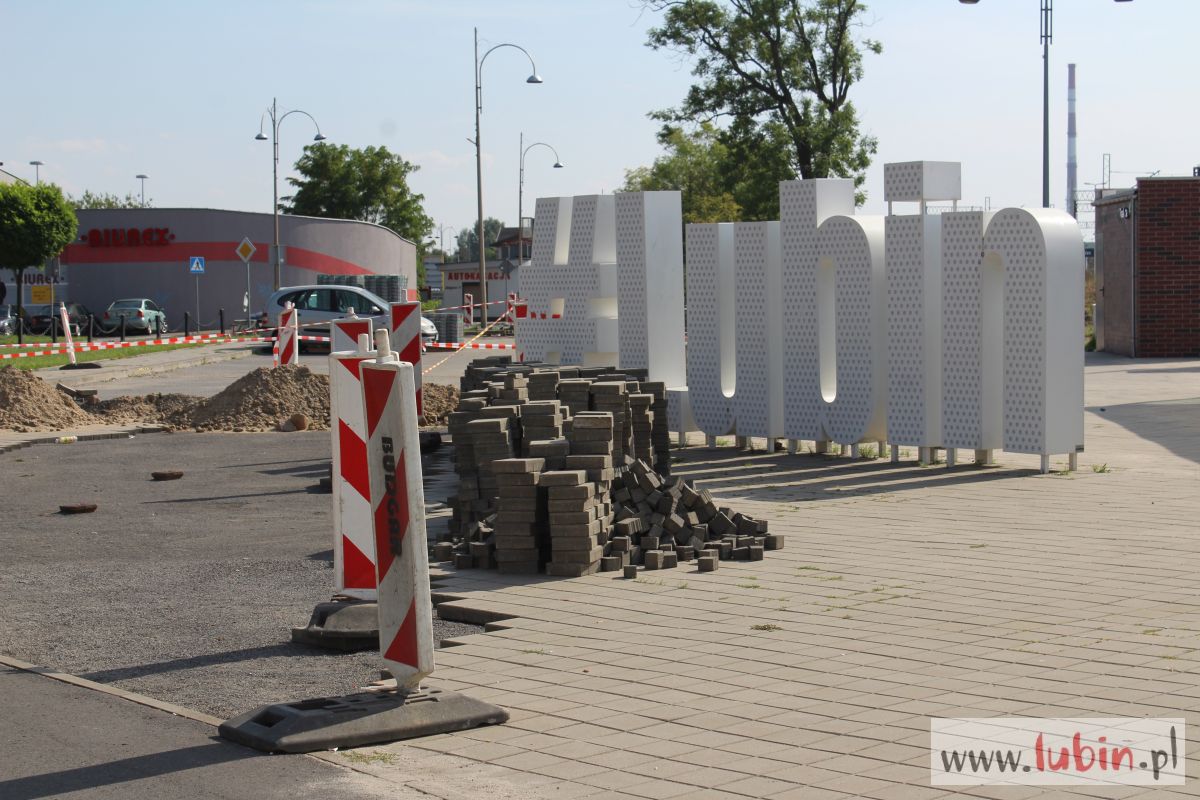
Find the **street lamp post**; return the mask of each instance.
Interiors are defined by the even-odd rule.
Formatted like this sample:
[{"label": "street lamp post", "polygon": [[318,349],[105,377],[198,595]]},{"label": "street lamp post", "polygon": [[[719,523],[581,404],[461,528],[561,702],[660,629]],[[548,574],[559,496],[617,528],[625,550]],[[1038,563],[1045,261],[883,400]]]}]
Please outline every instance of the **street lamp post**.
[{"label": "street lamp post", "polygon": [[444,245],[444,233],[447,228],[453,230],[453,226],[445,224],[441,224],[436,227],[439,233],[439,247],[441,254],[441,263],[443,267],[440,271],[440,287],[442,295],[442,302],[444,302],[445,292],[445,273],[444,266],[446,262],[446,253]]},{"label": "street lamp post", "polygon": [[29,162],[30,165],[35,166],[35,185],[40,185],[40,166],[44,165],[44,162],[38,160],[34,160]]},{"label": "street lamp post", "polygon": [[142,207],[145,207],[145,194],[144,189],[145,181],[150,177],[145,174],[139,174],[135,176],[140,182],[140,200]]},{"label": "street lamp post", "polygon": [[280,124],[288,116],[297,112],[308,117],[313,123],[317,131],[313,141],[321,141],[327,138],[321,133],[318,122],[308,112],[298,109],[289,110],[280,115],[277,106],[277,98],[273,98],[272,106],[268,108],[260,119],[260,130],[255,139],[263,142],[268,138],[263,132],[263,123],[268,116],[272,124],[273,160],[273,208],[274,243],[273,264],[274,271],[273,282],[275,291],[280,288],[281,279],[280,229],[279,224],[278,189],[279,137]]},{"label": "street lamp post", "polygon": [[[1043,162],[1042,177],[1042,206],[1048,208],[1050,204],[1049,125],[1049,48],[1053,38],[1053,0],[1040,0],[1040,42],[1043,48],[1043,125],[1042,158]],[[961,4],[976,5],[980,0],[958,0]],[[1113,0],[1117,2],[1130,2],[1130,0]]]},{"label": "street lamp post", "polygon": [[481,58],[479,54],[478,31],[476,27],[474,35],[475,75],[475,138],[473,142],[476,150],[477,174],[477,226],[480,288],[483,313],[481,318],[486,326],[487,319],[487,293],[486,248],[484,238],[484,225],[482,183],[482,157],[480,127],[480,120],[482,109],[482,90],[481,81],[483,64],[489,54],[500,48],[511,47],[521,51],[530,61],[532,72],[525,82],[532,84],[540,84],[544,82],[538,74],[533,58],[524,48],[512,43],[497,44],[486,51]]},{"label": "street lamp post", "polygon": [[518,257],[517,262],[518,268],[524,259],[523,246],[523,233],[524,229],[523,222],[523,191],[525,154],[535,147],[542,146],[548,148],[554,153],[555,161],[552,168],[559,169],[564,167],[556,150],[553,146],[543,142],[535,142],[527,147],[523,146],[523,131],[520,136],[519,183],[518,208]]}]

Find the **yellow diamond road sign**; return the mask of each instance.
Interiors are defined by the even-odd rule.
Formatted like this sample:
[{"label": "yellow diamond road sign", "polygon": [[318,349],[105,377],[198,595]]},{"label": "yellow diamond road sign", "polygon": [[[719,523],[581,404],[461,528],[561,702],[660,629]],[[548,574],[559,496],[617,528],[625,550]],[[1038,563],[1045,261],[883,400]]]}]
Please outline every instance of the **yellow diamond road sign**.
[{"label": "yellow diamond road sign", "polygon": [[247,236],[241,242],[236,248],[235,250],[237,254],[244,262],[248,262],[256,251],[256,248]]}]

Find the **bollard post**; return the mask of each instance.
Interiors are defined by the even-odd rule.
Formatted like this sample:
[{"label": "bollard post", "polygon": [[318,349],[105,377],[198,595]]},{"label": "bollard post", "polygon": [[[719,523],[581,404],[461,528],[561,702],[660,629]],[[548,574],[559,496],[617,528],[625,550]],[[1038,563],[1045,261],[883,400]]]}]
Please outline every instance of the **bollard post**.
[{"label": "bollard post", "polygon": [[226,336],[225,335],[225,320],[224,311],[222,307],[219,312],[219,332],[222,337]]},{"label": "bollard post", "polygon": [[419,421],[424,421],[421,388],[421,302],[400,302],[390,304],[390,341],[398,350],[399,360],[413,365],[417,417]]},{"label": "bollard post", "polygon": [[187,310],[184,313],[183,332],[184,338],[190,337],[190,314]]},{"label": "bollard post", "polygon": [[126,339],[126,314],[121,312],[120,317],[120,341],[125,343]]},{"label": "bollard post", "polygon": [[54,315],[53,308],[51,305],[50,330],[51,342],[57,345],[58,338],[57,329],[58,331],[57,320]]},{"label": "bollard post", "polygon": [[89,344],[94,341],[95,329],[95,319],[93,313],[88,313],[88,335],[87,339]]},{"label": "bollard post", "polygon": [[419,689],[420,681],[433,671],[432,608],[429,583],[423,485],[412,364],[392,359],[387,330],[376,330],[376,359],[360,365],[365,424],[368,435],[366,447],[376,558],[380,652],[400,691]]}]

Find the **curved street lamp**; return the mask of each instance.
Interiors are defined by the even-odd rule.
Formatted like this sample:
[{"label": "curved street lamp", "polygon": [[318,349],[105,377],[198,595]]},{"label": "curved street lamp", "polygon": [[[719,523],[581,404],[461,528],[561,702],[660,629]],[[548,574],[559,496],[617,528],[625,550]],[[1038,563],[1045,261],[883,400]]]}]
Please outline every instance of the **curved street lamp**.
[{"label": "curved street lamp", "polygon": [[144,185],[149,176],[145,174],[139,174],[134,177],[139,180],[141,185],[140,190],[140,201],[142,206],[145,207],[145,200]]},{"label": "curved street lamp", "polygon": [[29,162],[30,165],[35,166],[35,185],[40,185],[40,166],[44,165],[44,162],[37,160],[33,160]]},{"label": "curved street lamp", "polygon": [[289,110],[280,115],[277,108],[277,99],[273,98],[272,105],[267,108],[260,119],[260,130],[254,139],[265,142],[268,138],[263,132],[264,121],[269,117],[272,124],[273,158],[273,205],[274,243],[273,264],[274,268],[273,283],[275,291],[280,288],[281,277],[280,236],[278,198],[279,129],[282,122],[289,115],[298,113],[308,117],[313,123],[317,132],[312,141],[322,141],[327,138],[321,133],[318,122],[308,112],[298,109]]},{"label": "curved street lamp", "polygon": [[524,259],[523,237],[523,192],[525,155],[530,150],[539,146],[546,147],[553,152],[555,159],[553,168],[558,169],[565,168],[554,146],[544,142],[534,142],[526,148],[523,144],[523,131],[520,136],[520,143],[521,147],[519,165],[518,229],[518,257],[517,262],[519,266]]},{"label": "curved street lamp", "polygon": [[540,84],[544,82],[538,73],[533,58],[524,48],[512,43],[497,44],[486,51],[481,58],[479,54],[478,29],[474,28],[475,75],[475,137],[473,141],[476,151],[477,173],[477,226],[480,290],[483,313],[482,318],[486,326],[487,319],[487,301],[486,246],[484,239],[484,218],[483,211],[480,118],[482,110],[482,90],[481,81],[483,64],[488,56],[497,49],[509,47],[519,50],[528,58],[532,71],[525,83]]}]

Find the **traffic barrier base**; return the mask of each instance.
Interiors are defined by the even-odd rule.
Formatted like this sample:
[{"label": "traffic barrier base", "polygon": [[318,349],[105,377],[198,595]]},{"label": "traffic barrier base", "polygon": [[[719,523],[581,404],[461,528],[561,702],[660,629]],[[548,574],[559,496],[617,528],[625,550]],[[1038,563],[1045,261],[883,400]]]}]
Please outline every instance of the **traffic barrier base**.
[{"label": "traffic barrier base", "polygon": [[331,601],[318,604],[314,609],[308,625],[302,628],[291,628],[291,638],[293,642],[346,652],[379,649],[379,637],[378,608],[375,602],[348,599],[344,601]]},{"label": "traffic barrier base", "polygon": [[429,689],[403,694],[392,692],[370,692],[265,706],[220,724],[219,734],[224,738],[261,751],[295,753],[363,746],[458,731],[507,721],[509,714],[497,706],[457,693]]}]

